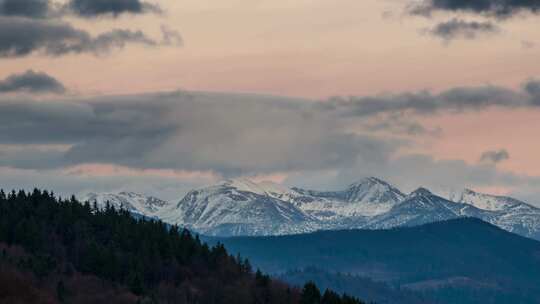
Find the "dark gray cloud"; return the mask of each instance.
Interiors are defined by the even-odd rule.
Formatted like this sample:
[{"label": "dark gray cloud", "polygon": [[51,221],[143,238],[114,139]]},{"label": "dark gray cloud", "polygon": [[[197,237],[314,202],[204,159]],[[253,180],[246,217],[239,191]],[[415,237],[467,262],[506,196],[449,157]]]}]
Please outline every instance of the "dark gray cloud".
[{"label": "dark gray cloud", "polygon": [[531,102],[533,105],[540,106],[540,81],[528,81],[524,86],[525,90],[531,97]]},{"label": "dark gray cloud", "polygon": [[[395,151],[408,142],[381,136],[378,131],[411,135],[437,134],[440,130],[427,130],[407,114],[432,115],[442,112],[478,111],[493,106],[514,108],[536,106],[535,101],[540,91],[540,84],[530,81],[521,92],[492,86],[451,89],[436,95],[426,92],[386,96],[355,98],[348,100],[336,99],[324,102],[314,102],[285,98],[246,95],[178,92],[174,93],[92,98],[88,99],[36,101],[20,96],[6,97],[0,100],[0,144],[13,145],[66,145],[70,148],[60,152],[61,161],[49,162],[55,166],[66,166],[88,163],[107,163],[139,168],[171,168],[185,170],[212,170],[228,176],[286,171],[320,170],[346,168],[353,163],[372,164],[384,164]],[[355,128],[360,132],[350,132]]]},{"label": "dark gray cloud", "polygon": [[83,30],[77,29],[67,23],[62,22],[14,17],[0,17],[0,57],[18,57],[25,56],[35,53],[39,53],[51,56],[58,56],[73,53],[85,53],[100,54],[124,47],[128,44],[137,44],[149,46],[155,46],[166,43],[168,41],[157,41],[147,36],[142,31],[134,31],[122,29],[116,29],[94,36]]},{"label": "dark gray cloud", "polygon": [[50,5],[49,0],[0,0],[0,16],[15,16],[35,18],[42,18],[46,17],[49,13],[50,9]]},{"label": "dark gray cloud", "polygon": [[227,176],[258,172],[269,172],[344,167],[361,157],[367,160],[377,159],[392,152],[398,144],[364,136],[351,134],[343,130],[332,117],[315,110],[310,102],[278,98],[270,98],[245,95],[173,93],[118,97],[106,97],[89,100],[67,101],[33,101],[16,97],[0,102],[0,143],[10,145],[61,144],[71,146],[63,154],[63,166],[87,163],[108,163],[139,168],[170,168],[188,170],[211,170]]},{"label": "dark gray cloud", "polygon": [[394,95],[385,95],[364,97],[334,98],[320,107],[328,111],[337,111],[346,116],[355,116],[368,117],[373,115],[390,113],[394,114],[398,113],[402,114],[409,113],[423,115],[430,115],[445,111],[450,112],[478,111],[491,107],[496,107],[514,108],[540,105],[540,81],[529,81],[524,86],[523,90],[517,91],[495,86],[461,87],[451,89],[435,94],[425,91],[414,93],[406,93]]},{"label": "dark gray cloud", "polygon": [[497,17],[498,18],[506,18],[511,17],[521,12],[536,13],[540,12],[540,1],[536,0],[424,0],[419,3],[415,3],[411,5],[411,12],[414,14],[429,15],[434,11],[466,12],[471,13]]},{"label": "dark gray cloud", "polygon": [[73,15],[81,17],[90,18],[104,16],[109,16],[116,17],[122,14],[162,13],[161,9],[158,5],[139,0],[69,0],[66,4],[61,4],[48,0],[0,0],[0,16],[12,16],[34,18],[54,18],[61,17],[65,15]]},{"label": "dark gray cloud", "polygon": [[431,115],[442,112],[478,111],[492,106],[517,107],[535,107],[532,96],[540,86],[530,81],[521,92],[492,86],[486,87],[455,88],[435,95],[425,92],[382,97],[368,97],[318,102],[287,98],[231,94],[174,92],[170,93],[112,97],[108,96],[85,99],[32,100],[22,96],[6,96],[0,100],[0,145],[64,145],[70,148],[59,152],[58,160],[49,162],[53,167],[92,163],[105,163],[145,169],[174,169],[195,171],[208,170],[227,176],[248,174],[314,170],[342,170],[358,162],[367,169],[370,165],[383,166],[396,151],[408,143],[406,139],[391,139],[378,132],[385,129],[394,135],[399,132],[409,135],[425,135],[438,130],[428,130],[418,123],[408,114]]},{"label": "dark gray cloud", "polygon": [[482,154],[480,158],[480,162],[494,163],[495,164],[509,159],[510,157],[509,153],[504,149],[500,149],[502,150],[487,151],[483,153]]},{"label": "dark gray cloud", "polygon": [[[529,82],[520,92],[496,87],[458,88],[437,94],[422,93],[402,94],[409,98],[363,97],[373,103],[367,109],[353,101],[335,101],[317,102],[299,99],[251,95],[179,92],[122,96],[107,96],[74,99],[65,96],[35,100],[27,95],[0,95],[0,178],[16,182],[53,183],[46,177],[53,174],[61,189],[80,189],[73,180],[85,181],[77,172],[73,178],[62,175],[61,171],[72,170],[73,166],[99,163],[138,169],[172,169],[192,171],[213,171],[219,176],[227,177],[285,172],[291,174],[290,183],[296,185],[316,185],[321,188],[344,185],[363,176],[374,175],[387,179],[407,189],[422,185],[432,188],[453,186],[460,187],[504,185],[529,185],[536,188],[540,181],[499,172],[493,162],[470,164],[460,160],[436,160],[426,155],[404,155],[400,153],[410,142],[378,134],[373,128],[405,129],[407,133],[425,132],[420,125],[414,125],[414,115],[395,124],[357,128],[357,123],[385,113],[400,119],[400,112],[431,115],[445,111],[478,111],[494,105],[510,107],[532,107],[531,94],[539,88],[535,82]],[[105,180],[112,185],[119,185],[128,180],[124,176]],[[99,178],[88,177],[91,187],[99,186]],[[144,184],[146,177],[137,177],[137,185]],[[383,107],[375,107],[376,100],[383,103]],[[417,96],[423,96],[418,105],[415,100]]]},{"label": "dark gray cloud", "polygon": [[3,80],[0,80],[0,93],[30,92],[31,93],[61,93],[65,92],[65,88],[62,83],[53,77],[45,73],[29,70],[24,73],[12,75]]},{"label": "dark gray cloud", "polygon": [[58,100],[51,101],[41,100],[34,100],[19,96],[3,97],[0,103],[0,113],[3,122],[1,126],[0,143],[19,144],[73,144],[87,141],[98,140],[105,142],[129,138],[142,140],[140,149],[145,148],[145,138],[167,136],[168,126],[164,120],[166,112],[172,110],[172,105],[168,102],[154,102],[153,98],[142,95],[132,99],[116,97],[107,98],[93,102]]},{"label": "dark gray cloud", "polygon": [[159,6],[139,0],[70,0],[67,5],[67,8],[71,11],[80,16],[87,17],[94,17],[106,15],[111,15],[115,17],[121,14],[127,13],[132,14],[140,14],[149,12],[160,13],[161,11]]},{"label": "dark gray cloud", "polygon": [[66,147],[50,146],[28,145],[20,145],[10,146],[0,145],[0,167],[7,167],[23,169],[38,170],[61,167],[65,165],[65,161],[63,156],[67,148]]},{"label": "dark gray cloud", "polygon": [[474,39],[482,35],[493,34],[499,32],[499,28],[494,24],[490,22],[485,22],[467,21],[455,18],[448,21],[437,24],[436,26],[430,29],[426,30],[426,33],[443,39],[448,41],[460,38],[463,39]]}]

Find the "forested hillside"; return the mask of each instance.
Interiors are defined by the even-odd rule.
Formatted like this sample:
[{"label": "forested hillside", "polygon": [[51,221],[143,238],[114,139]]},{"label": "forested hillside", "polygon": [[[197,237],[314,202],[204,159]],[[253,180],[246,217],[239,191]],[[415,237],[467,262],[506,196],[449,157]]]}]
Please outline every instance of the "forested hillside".
[{"label": "forested hillside", "polygon": [[83,204],[74,199],[57,199],[51,192],[35,190],[31,194],[20,191],[7,194],[0,190],[0,303],[249,303],[354,304],[362,302],[346,295],[342,296],[328,290],[322,294],[313,283],[306,284],[303,289],[293,288],[258,271],[254,272],[248,261],[239,256],[229,255],[222,244],[209,247],[187,231],[174,227],[169,227],[160,222],[133,218],[127,211],[117,210],[108,206],[102,211],[87,202]]},{"label": "forested hillside", "polygon": [[[358,276],[384,282],[398,290],[410,291],[434,303],[490,303],[494,304],[519,303],[540,304],[540,242],[511,233],[478,219],[462,218],[414,227],[385,230],[362,230],[322,231],[310,234],[266,237],[207,238],[209,242],[222,242],[230,252],[241,252],[251,260],[254,265],[270,273],[282,274],[282,278],[296,284],[299,278],[313,280],[323,286],[346,292],[351,292],[362,289],[354,286],[360,281]],[[376,298],[379,303],[393,303],[381,300],[392,294],[388,292],[374,294],[378,289],[372,288],[373,296],[362,294],[362,298],[369,301]],[[320,272],[298,271],[316,267]],[[351,276],[336,275],[340,272]]]}]

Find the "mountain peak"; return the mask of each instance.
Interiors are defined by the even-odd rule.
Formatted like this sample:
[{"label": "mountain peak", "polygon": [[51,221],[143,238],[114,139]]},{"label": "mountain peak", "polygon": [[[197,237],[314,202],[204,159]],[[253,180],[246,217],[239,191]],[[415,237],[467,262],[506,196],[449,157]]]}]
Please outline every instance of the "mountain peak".
[{"label": "mountain peak", "polygon": [[431,194],[433,193],[429,190],[423,187],[421,187],[410,193],[409,197],[427,196],[433,195]]},{"label": "mountain peak", "polygon": [[351,184],[348,188],[339,195],[341,199],[347,202],[365,205],[379,205],[382,209],[377,209],[379,213],[387,209],[401,201],[405,196],[402,192],[388,183],[380,179],[373,177],[368,177],[360,180],[359,182]]}]

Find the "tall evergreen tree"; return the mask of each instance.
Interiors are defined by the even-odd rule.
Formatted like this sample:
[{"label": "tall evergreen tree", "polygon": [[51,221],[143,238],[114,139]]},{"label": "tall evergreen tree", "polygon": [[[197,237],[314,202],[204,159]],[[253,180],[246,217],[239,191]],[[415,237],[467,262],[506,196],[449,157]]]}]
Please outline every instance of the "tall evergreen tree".
[{"label": "tall evergreen tree", "polygon": [[309,281],[304,285],[301,296],[301,304],[320,304],[321,302],[321,295],[320,291],[313,281]]}]

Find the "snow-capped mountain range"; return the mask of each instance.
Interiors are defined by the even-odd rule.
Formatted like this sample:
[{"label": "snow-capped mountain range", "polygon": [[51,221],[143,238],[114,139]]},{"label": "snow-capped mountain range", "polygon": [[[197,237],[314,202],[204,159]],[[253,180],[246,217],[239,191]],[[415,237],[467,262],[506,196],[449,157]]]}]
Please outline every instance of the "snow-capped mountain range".
[{"label": "snow-capped mountain range", "polygon": [[168,223],[183,226],[203,234],[215,236],[252,236],[294,234],[311,232],[319,230],[354,229],[384,229],[402,226],[410,226],[462,217],[473,217],[478,218],[512,232],[540,240],[540,209],[521,201],[507,197],[478,193],[468,189],[447,199],[436,195],[424,188],[420,188],[407,195],[388,183],[376,178],[370,177],[353,184],[341,191],[316,191],[297,188],[288,188],[282,185],[269,182],[255,183],[245,179],[229,180],[207,187],[190,191],[177,203],[168,203],[156,198],[128,192],[123,192],[116,194],[88,194],[82,199],[97,202],[101,207],[108,201],[117,208],[124,208],[138,215],[158,218]]}]

